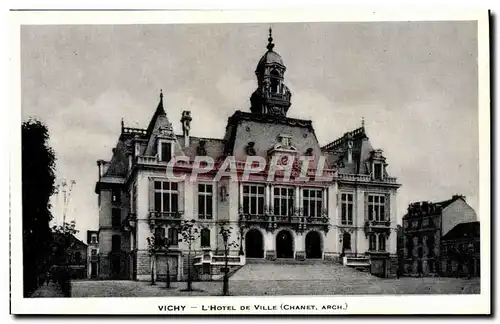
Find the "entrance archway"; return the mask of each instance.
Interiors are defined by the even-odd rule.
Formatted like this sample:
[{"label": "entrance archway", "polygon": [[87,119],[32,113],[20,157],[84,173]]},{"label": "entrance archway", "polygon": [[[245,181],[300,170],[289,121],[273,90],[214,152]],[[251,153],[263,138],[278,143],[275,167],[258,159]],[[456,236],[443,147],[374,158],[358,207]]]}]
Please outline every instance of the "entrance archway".
[{"label": "entrance archway", "polygon": [[276,236],[276,253],[278,258],[293,258],[293,254],[294,250],[293,245],[293,237],[292,235],[289,231],[285,230],[281,230]]},{"label": "entrance archway", "polygon": [[246,257],[249,258],[263,258],[264,256],[263,245],[263,237],[261,232],[257,229],[251,229],[246,233],[245,238],[245,247]]},{"label": "entrance archway", "polygon": [[306,258],[311,259],[321,259],[322,257],[321,238],[319,233],[315,231],[312,231],[307,234],[305,239],[306,251]]}]

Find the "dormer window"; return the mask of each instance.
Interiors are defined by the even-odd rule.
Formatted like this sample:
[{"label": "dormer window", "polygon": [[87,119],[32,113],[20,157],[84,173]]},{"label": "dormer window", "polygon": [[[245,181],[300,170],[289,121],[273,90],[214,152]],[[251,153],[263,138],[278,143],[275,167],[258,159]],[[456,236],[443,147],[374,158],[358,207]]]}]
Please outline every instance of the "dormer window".
[{"label": "dormer window", "polygon": [[374,172],[373,174],[375,179],[379,179],[379,180],[383,179],[383,165],[380,163],[374,163]]},{"label": "dormer window", "polygon": [[158,153],[159,161],[164,162],[168,162],[171,160],[173,153],[172,147],[172,143],[171,142],[163,141],[159,141],[158,148]]},{"label": "dormer window", "polygon": [[97,242],[97,236],[96,234],[92,234],[91,238],[91,242],[92,244],[96,244]]}]

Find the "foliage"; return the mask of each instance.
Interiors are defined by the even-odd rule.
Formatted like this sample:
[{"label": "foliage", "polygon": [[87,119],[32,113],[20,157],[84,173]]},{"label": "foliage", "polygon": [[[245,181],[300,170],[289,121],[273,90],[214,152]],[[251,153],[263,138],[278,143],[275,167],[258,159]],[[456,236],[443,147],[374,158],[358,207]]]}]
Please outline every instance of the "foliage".
[{"label": "foliage", "polygon": [[70,250],[74,241],[74,235],[78,233],[78,230],[76,230],[76,224],[74,220],[69,223],[65,223],[62,225],[56,225],[52,226],[53,241],[52,242],[52,257],[51,264],[62,265],[67,265],[70,261]]},{"label": "foliage", "polygon": [[230,240],[231,234],[235,229],[226,222],[222,222],[220,225],[220,229],[219,234],[222,236],[224,244],[224,248],[225,268],[223,280],[223,295],[225,296],[229,294],[229,277],[228,260],[229,248],[239,248],[239,238],[233,241]]},{"label": "foliage", "polygon": [[49,200],[55,189],[55,154],[48,144],[49,134],[47,127],[39,121],[31,119],[22,123],[22,170],[23,242],[23,268],[24,296],[28,297],[37,287],[39,277],[47,271],[52,239],[49,223],[52,218]]},{"label": "foliage", "polygon": [[182,238],[180,240],[188,245],[188,269],[187,286],[186,291],[192,291],[192,283],[193,279],[192,274],[192,262],[191,258],[192,246],[193,242],[199,237],[201,233],[196,222],[193,218],[192,220],[183,220],[180,225],[180,233]]}]

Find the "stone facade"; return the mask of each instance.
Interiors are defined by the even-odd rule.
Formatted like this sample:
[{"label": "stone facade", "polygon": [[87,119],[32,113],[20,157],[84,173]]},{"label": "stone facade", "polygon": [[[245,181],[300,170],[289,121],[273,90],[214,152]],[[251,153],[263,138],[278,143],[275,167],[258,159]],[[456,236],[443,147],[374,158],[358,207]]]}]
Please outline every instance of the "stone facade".
[{"label": "stone facade", "polygon": [[[382,269],[374,264],[375,271],[387,274],[391,258],[396,257],[396,194],[400,185],[388,174],[387,163],[382,151],[371,146],[364,124],[325,146],[320,146],[311,121],[287,117],[292,95],[285,83],[286,68],[280,55],[276,53],[270,36],[268,49],[256,67],[257,88],[251,96],[250,112],[237,111],[228,119],[225,135],[222,139],[191,137],[191,112],[185,111],[181,118],[183,129],[182,135],[175,134],[163,106],[163,94],[147,129],[123,127],[110,161],[98,160],[99,178],[95,190],[99,197],[99,229],[100,277],[151,280],[151,273],[160,280],[166,276],[167,265],[173,280],[185,280],[187,275],[189,254],[195,278],[202,279],[227,270],[233,271],[252,258],[272,260],[283,258],[296,259],[339,260],[346,255],[376,260],[383,263]],[[247,178],[243,178],[247,159],[256,157],[276,162],[283,167],[290,167],[291,181],[287,181],[285,173],[280,171],[270,178],[270,168],[253,173]],[[217,161],[213,171],[204,172],[192,181],[189,175],[202,167],[196,157],[209,157]],[[299,181],[300,159],[304,155],[311,159],[307,173],[315,175],[307,181]],[[230,173],[218,178],[217,171],[225,170],[223,161],[228,156],[233,158],[235,179]],[[191,242],[185,240],[186,226],[192,219],[198,231]],[[184,161],[173,166],[177,179],[167,177],[167,165],[177,157],[184,157]],[[226,269],[224,256],[227,248],[229,257]],[[152,249],[153,240],[164,245]],[[230,228],[227,238],[221,232]]]},{"label": "stone facade", "polygon": [[471,219],[475,220],[477,216],[470,206],[465,202],[465,197],[459,195],[455,195],[449,200],[438,202],[421,202],[409,204],[408,213],[403,216],[403,247],[404,251],[403,270],[404,274],[415,276],[433,276],[443,274],[443,269],[441,266],[441,249],[443,236],[448,233],[450,224],[457,224],[470,221]]}]

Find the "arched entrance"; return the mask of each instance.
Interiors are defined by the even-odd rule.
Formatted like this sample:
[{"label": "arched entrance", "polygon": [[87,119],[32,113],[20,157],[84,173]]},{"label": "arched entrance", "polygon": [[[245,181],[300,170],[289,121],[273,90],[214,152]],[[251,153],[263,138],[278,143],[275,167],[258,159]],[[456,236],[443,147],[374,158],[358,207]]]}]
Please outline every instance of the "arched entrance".
[{"label": "arched entrance", "polygon": [[263,237],[261,233],[258,229],[251,229],[246,233],[245,238],[245,247],[246,257],[249,258],[263,258],[264,256],[263,245]]},{"label": "arched entrance", "polygon": [[312,231],[307,234],[305,239],[306,251],[306,258],[311,259],[320,259],[322,258],[321,237],[319,233],[315,231]]},{"label": "arched entrance", "polygon": [[292,234],[288,231],[286,230],[282,230],[277,234],[276,239],[276,253],[278,258],[293,258],[293,254],[294,250],[293,245],[293,238]]}]

